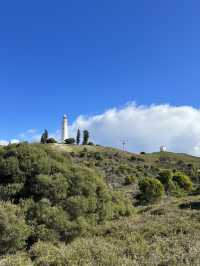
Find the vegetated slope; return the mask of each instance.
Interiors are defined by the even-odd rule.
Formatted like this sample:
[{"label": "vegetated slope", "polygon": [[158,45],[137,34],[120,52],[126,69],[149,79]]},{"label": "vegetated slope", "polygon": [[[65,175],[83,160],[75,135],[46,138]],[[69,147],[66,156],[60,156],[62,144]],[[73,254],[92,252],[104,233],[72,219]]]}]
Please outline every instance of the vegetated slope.
[{"label": "vegetated slope", "polygon": [[[56,152],[49,148],[48,145],[30,145],[22,142],[22,144],[12,145],[0,148],[0,221],[0,255],[1,257],[18,252],[29,252],[30,259],[37,265],[50,265],[47,263],[41,263],[35,261],[35,255],[30,255],[33,248],[42,241],[54,245],[60,244],[64,245],[68,244],[78,237],[89,234],[94,230],[98,224],[103,224],[107,221],[117,219],[122,216],[126,216],[131,215],[133,207],[130,201],[123,193],[114,193],[107,185],[99,173],[93,169],[78,165],[72,162],[70,155],[66,153]],[[52,265],[60,265],[57,262]]]},{"label": "vegetated slope", "polygon": [[[134,265],[200,265],[200,211],[199,178],[200,158],[182,154],[164,153],[158,153],[139,155],[121,151],[116,149],[96,146],[40,145],[19,144],[0,148],[0,257],[0,266],[48,265],[52,266],[79,265],[105,265],[109,266]],[[190,177],[193,182],[193,188],[191,184]],[[163,187],[160,192],[159,187]]]},{"label": "vegetated slope", "polygon": [[131,175],[136,177],[140,179],[141,178],[146,176],[153,177],[157,177],[160,171],[164,170],[169,169],[173,171],[181,171],[190,176],[193,181],[198,183],[200,176],[200,157],[191,156],[186,154],[182,154],[167,152],[161,152],[145,154],[136,154],[128,152],[124,152],[118,149],[108,147],[98,146],[85,146],[53,145],[52,148],[58,150],[65,151],[69,152],[73,161],[77,164],[87,166],[99,170],[103,175],[107,183],[114,187],[123,187],[126,177]]}]

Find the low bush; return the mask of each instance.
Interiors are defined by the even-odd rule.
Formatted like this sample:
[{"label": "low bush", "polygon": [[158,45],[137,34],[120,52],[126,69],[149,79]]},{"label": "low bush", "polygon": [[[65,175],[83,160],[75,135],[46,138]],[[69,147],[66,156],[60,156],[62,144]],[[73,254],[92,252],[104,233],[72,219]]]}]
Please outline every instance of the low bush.
[{"label": "low bush", "polygon": [[69,138],[65,140],[65,144],[71,145],[75,144],[75,139],[73,138]]},{"label": "low bush", "polygon": [[124,185],[130,185],[135,183],[137,179],[136,176],[127,176],[126,178],[125,176]]},{"label": "low bush", "polygon": [[94,154],[94,158],[97,160],[103,160],[104,158],[103,154],[99,152],[97,152]]},{"label": "low bush", "polygon": [[19,253],[21,252],[18,253],[14,255],[8,255],[4,257],[1,259],[0,260],[0,266],[34,266],[34,265],[27,253]]},{"label": "low bush", "polygon": [[160,180],[160,181],[163,185],[165,189],[166,192],[168,193],[175,189],[175,186],[173,182],[173,173],[169,170],[163,170],[165,171],[161,171],[158,176],[157,179]]},{"label": "low bush", "polygon": [[165,171],[161,171],[158,176],[157,178],[158,178],[163,185],[167,185],[171,182],[169,181],[172,181],[173,175],[171,171],[169,170],[163,170]]},{"label": "low bush", "polygon": [[193,186],[193,184],[190,178],[186,175],[180,172],[176,172],[173,177],[173,179],[174,183],[175,183],[182,189],[188,192],[190,192],[192,190]]},{"label": "low bush", "polygon": [[61,244],[57,246],[49,242],[42,242],[40,241],[33,245],[30,251],[30,255],[33,261],[35,266],[69,266],[68,261],[66,254],[67,248],[66,250],[66,246],[62,245]]},{"label": "low bush", "polygon": [[0,254],[2,255],[15,252],[22,249],[26,246],[26,242],[31,232],[31,231],[28,225],[26,224],[24,215],[23,214],[19,207],[13,204],[9,203],[1,203],[0,206]]},{"label": "low bush", "polygon": [[154,178],[145,177],[139,182],[140,196],[139,195],[140,200],[147,202],[154,202],[160,199],[164,196],[164,188],[162,184],[158,179]]},{"label": "low bush", "polygon": [[121,216],[128,216],[132,214],[133,212],[133,206],[128,198],[121,192],[116,191],[112,193],[112,217],[115,218],[115,219],[120,217]]},{"label": "low bush", "polygon": [[58,174],[50,175],[38,175],[35,177],[35,181],[32,188],[32,192],[36,197],[37,198],[41,199],[42,198],[46,198],[50,199],[51,202],[56,203],[60,203],[58,202],[62,200],[67,198],[68,186],[69,186],[66,178],[61,174],[57,173]]},{"label": "low bush", "polygon": [[49,138],[47,139],[47,143],[50,143],[48,144],[53,143],[57,143],[57,141],[53,138]]}]

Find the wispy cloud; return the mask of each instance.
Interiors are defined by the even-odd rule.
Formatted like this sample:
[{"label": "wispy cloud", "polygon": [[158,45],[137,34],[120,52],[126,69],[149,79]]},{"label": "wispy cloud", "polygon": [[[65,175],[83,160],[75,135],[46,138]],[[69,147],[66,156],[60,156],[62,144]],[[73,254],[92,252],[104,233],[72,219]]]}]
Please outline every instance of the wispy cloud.
[{"label": "wispy cloud", "polygon": [[28,141],[35,142],[39,141],[39,140],[41,136],[36,129],[28,129],[27,131],[20,133],[17,137],[17,138],[7,140],[5,139],[0,140],[0,145],[5,146],[9,144],[10,143],[18,143],[22,141]]}]

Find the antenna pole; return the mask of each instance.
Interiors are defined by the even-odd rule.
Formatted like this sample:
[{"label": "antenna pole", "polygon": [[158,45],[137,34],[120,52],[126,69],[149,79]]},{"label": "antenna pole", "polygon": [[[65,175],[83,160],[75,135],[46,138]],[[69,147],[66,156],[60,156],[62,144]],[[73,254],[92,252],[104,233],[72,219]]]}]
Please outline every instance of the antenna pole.
[{"label": "antenna pole", "polygon": [[124,151],[125,151],[125,147],[126,143],[125,141],[122,142],[123,150]]}]

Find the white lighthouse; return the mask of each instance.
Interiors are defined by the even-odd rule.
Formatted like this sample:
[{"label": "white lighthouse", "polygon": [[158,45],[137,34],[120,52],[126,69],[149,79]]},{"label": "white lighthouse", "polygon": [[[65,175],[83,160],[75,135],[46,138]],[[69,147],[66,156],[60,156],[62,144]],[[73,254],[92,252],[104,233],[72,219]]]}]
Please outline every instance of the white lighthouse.
[{"label": "white lighthouse", "polygon": [[65,115],[64,114],[62,122],[61,135],[61,142],[64,143],[67,138],[68,140],[69,135],[68,137],[68,125],[67,116]]}]

